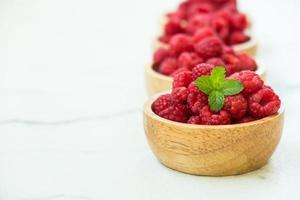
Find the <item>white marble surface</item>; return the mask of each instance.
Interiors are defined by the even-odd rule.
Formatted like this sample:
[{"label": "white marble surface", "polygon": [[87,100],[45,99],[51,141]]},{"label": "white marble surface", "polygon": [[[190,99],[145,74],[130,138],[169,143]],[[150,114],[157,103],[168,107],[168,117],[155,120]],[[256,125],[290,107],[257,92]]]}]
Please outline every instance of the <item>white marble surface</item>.
[{"label": "white marble surface", "polygon": [[150,200],[171,199],[175,200],[222,199],[228,200],[241,199],[270,199],[279,200],[283,199],[296,200],[300,199],[300,153],[299,112],[300,90],[299,67],[300,41],[299,14],[300,4],[298,0],[265,0],[241,0],[241,7],[250,13],[254,22],[254,30],[260,41],[259,61],[268,68],[268,81],[281,95],[286,108],[286,120],[283,138],[279,147],[268,165],[262,169],[242,176],[219,178],[198,177],[183,174],[167,169],[158,163],[148,147],[143,133],[141,107],[146,98],[144,90],[143,67],[151,58],[151,40],[157,31],[160,14],[176,5],[177,0],[162,1],[130,0],[126,1],[116,0],[107,1],[101,0],[0,0],[0,200],[75,200],[108,199]]}]

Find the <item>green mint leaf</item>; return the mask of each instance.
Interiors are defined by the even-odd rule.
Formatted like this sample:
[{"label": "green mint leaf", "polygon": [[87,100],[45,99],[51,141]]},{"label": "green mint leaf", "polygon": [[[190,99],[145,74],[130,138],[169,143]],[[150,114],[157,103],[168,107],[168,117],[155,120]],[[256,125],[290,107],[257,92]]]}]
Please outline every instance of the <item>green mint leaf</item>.
[{"label": "green mint leaf", "polygon": [[218,66],[216,67],[215,67],[211,73],[211,76],[210,77],[212,85],[215,90],[218,90],[222,88],[223,83],[225,79],[225,74],[226,72],[224,67]]},{"label": "green mint leaf", "polygon": [[219,91],[212,91],[209,95],[209,99],[208,97],[210,109],[215,112],[217,112],[221,110],[224,104],[224,102],[225,98],[223,93]]},{"label": "green mint leaf", "polygon": [[209,76],[202,76],[198,78],[197,78],[195,82],[197,87],[198,87],[199,90],[208,95],[213,91],[213,89],[210,78]]},{"label": "green mint leaf", "polygon": [[225,80],[222,86],[222,91],[225,96],[229,96],[239,94],[244,88],[243,84],[240,81],[236,80]]}]

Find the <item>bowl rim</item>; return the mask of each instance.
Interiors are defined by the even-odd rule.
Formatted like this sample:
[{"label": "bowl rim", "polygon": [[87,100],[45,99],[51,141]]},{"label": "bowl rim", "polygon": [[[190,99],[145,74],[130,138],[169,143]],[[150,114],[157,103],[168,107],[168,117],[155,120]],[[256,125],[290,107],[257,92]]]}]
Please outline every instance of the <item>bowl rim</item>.
[{"label": "bowl rim", "polygon": [[146,101],[143,107],[143,114],[155,120],[169,125],[174,126],[181,128],[198,129],[226,129],[243,128],[257,125],[258,124],[266,123],[267,122],[278,118],[284,115],[285,109],[283,104],[281,102],[281,106],[277,113],[274,114],[270,116],[250,122],[237,124],[221,125],[200,125],[190,124],[172,121],[161,117],[153,112],[152,107],[153,102],[157,99],[157,97],[163,94],[167,94],[168,93],[166,90],[165,92],[159,93],[153,96]]},{"label": "bowl rim", "polygon": [[[172,81],[173,79],[173,77],[171,76],[164,75],[158,72],[154,69],[154,65],[152,64],[147,64],[146,67],[146,73],[151,75],[152,76],[157,77],[155,78],[167,81]],[[264,66],[258,65],[257,69],[254,72],[260,76],[264,76],[264,75],[266,72],[266,68]],[[261,61],[257,62],[260,63],[260,62]]]}]

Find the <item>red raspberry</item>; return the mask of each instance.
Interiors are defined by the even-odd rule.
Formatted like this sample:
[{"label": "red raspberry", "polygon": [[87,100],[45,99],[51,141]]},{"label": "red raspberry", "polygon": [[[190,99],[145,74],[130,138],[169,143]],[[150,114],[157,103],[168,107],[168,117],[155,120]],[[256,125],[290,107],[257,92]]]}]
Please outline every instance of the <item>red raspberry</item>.
[{"label": "red raspberry", "polygon": [[220,125],[231,124],[231,118],[230,114],[226,111],[222,110],[216,113],[212,112],[209,107],[210,106],[204,106],[200,112],[200,116],[202,124],[209,125]]},{"label": "red raspberry", "polygon": [[163,48],[160,48],[156,50],[153,57],[153,63],[156,65],[158,65],[164,61],[169,55],[169,54],[168,50]]},{"label": "red raspberry", "polygon": [[157,99],[153,102],[152,106],[152,110],[157,114],[162,111],[166,109],[171,106],[171,95],[169,94],[165,94],[167,95],[162,95]]},{"label": "red raspberry", "polygon": [[178,74],[182,72],[191,71],[187,68],[181,67],[179,68],[170,75],[173,77],[174,77]]},{"label": "red raspberry", "polygon": [[187,111],[185,106],[180,104],[176,104],[178,105],[172,105],[166,109],[160,112],[159,113],[158,115],[163,118],[168,119],[172,121],[181,122],[187,122]]},{"label": "red raspberry", "polygon": [[187,99],[188,93],[189,95],[189,90],[185,87],[178,87],[173,89],[171,94],[172,98],[172,101],[176,103],[185,103]]},{"label": "red raspberry", "polygon": [[159,41],[166,44],[169,43],[170,40],[172,36],[170,35],[164,35],[159,37]]},{"label": "red raspberry", "polygon": [[200,125],[201,124],[201,120],[200,116],[191,116],[187,122],[189,124],[195,124]]},{"label": "red raspberry", "polygon": [[210,75],[212,70],[213,70],[214,66],[215,65],[204,63],[202,63],[198,65],[192,69],[192,76],[193,80],[195,80],[199,77],[201,76]]},{"label": "red raspberry", "polygon": [[244,89],[242,92],[243,95],[248,96],[253,93],[257,92],[259,90],[263,87],[264,81],[256,74],[252,71],[243,71],[232,74],[229,78],[230,79],[238,80],[244,85]]},{"label": "red raspberry", "polygon": [[165,59],[162,63],[159,68],[159,71],[161,74],[168,75],[172,74],[178,67],[178,64],[177,59],[173,58],[169,58]]},{"label": "red raspberry", "polygon": [[211,64],[215,66],[224,66],[225,68],[225,64],[224,61],[220,58],[211,58],[207,60],[206,63]]},{"label": "red raspberry", "polygon": [[225,63],[225,66],[227,75],[230,75],[236,72],[240,71],[240,61],[237,56],[236,56],[233,54],[224,54],[223,53],[222,58]]},{"label": "red raspberry", "polygon": [[252,116],[259,118],[263,118],[264,117],[269,116],[276,113],[279,109],[281,104],[281,102],[279,98],[274,92],[273,90],[266,87],[262,89],[261,89],[249,97],[249,101],[248,99],[249,105],[249,110]]},{"label": "red raspberry", "polygon": [[239,30],[243,30],[247,28],[248,22],[247,24],[247,19],[245,15],[240,13],[236,13],[236,14],[231,15],[230,21],[231,27],[233,27],[235,29]]},{"label": "red raspberry", "polygon": [[194,82],[193,82],[189,85],[188,90],[189,88],[189,93],[187,97],[187,103],[188,107],[191,111],[191,112],[195,114],[199,114],[200,110],[206,105],[208,104],[208,99],[207,95],[203,93],[199,90]]},{"label": "red raspberry", "polygon": [[204,39],[205,38],[212,36],[214,36],[215,35],[213,29],[209,27],[204,27],[199,29],[198,29],[194,35],[193,38],[193,42],[196,43]]},{"label": "red raspberry", "polygon": [[211,19],[209,15],[205,14],[198,14],[196,15],[195,15],[188,20],[188,23],[186,28],[186,32],[193,35],[197,30],[204,27],[208,27],[210,24],[210,19]]},{"label": "red raspberry", "polygon": [[190,36],[183,34],[176,34],[171,38],[169,43],[170,47],[170,51],[175,55],[177,55],[185,51],[191,51],[193,48],[191,38]]},{"label": "red raspberry", "polygon": [[242,118],[237,121],[236,123],[245,123],[257,120],[253,117],[251,116],[246,116]]},{"label": "red raspberry", "polygon": [[215,31],[219,36],[223,40],[227,38],[230,32],[228,23],[226,19],[222,17],[217,17],[219,18],[215,18],[212,23],[212,26]]},{"label": "red raspberry", "polygon": [[201,63],[205,61],[196,54],[197,53],[191,52],[184,52],[179,56],[178,60],[179,66],[182,67],[186,68],[191,69],[196,66],[196,65]]},{"label": "red raspberry", "polygon": [[231,114],[231,116],[235,119],[239,119],[246,115],[247,109],[247,101],[243,96],[239,94],[240,95],[231,96],[227,96],[225,99],[225,101],[223,109],[227,111],[227,112]]},{"label": "red raspberry", "polygon": [[173,84],[173,88],[182,87],[188,87],[189,84],[193,81],[192,76],[192,72],[188,71],[184,72],[182,72],[178,74],[174,77]]},{"label": "red raspberry", "polygon": [[233,48],[228,46],[224,46],[223,49],[224,54],[235,54],[234,49]]},{"label": "red raspberry", "polygon": [[244,53],[237,53],[237,56],[239,60],[240,64],[239,63],[241,70],[246,70],[255,71],[257,68],[257,64],[254,59],[251,58],[248,54]]},{"label": "red raspberry", "polygon": [[251,38],[243,33],[244,32],[239,31],[236,31],[232,33],[231,34],[229,37],[228,44],[231,45],[238,44],[246,42]]},{"label": "red raspberry", "polygon": [[221,41],[218,38],[214,37],[208,37],[199,42],[194,45],[194,47],[199,56],[205,59],[208,59],[214,57],[218,57],[222,54],[223,50],[223,45]]},{"label": "red raspberry", "polygon": [[172,19],[170,20],[166,23],[164,27],[165,33],[165,34],[170,36],[175,34],[183,32],[183,30],[181,26],[181,22],[180,19]]}]

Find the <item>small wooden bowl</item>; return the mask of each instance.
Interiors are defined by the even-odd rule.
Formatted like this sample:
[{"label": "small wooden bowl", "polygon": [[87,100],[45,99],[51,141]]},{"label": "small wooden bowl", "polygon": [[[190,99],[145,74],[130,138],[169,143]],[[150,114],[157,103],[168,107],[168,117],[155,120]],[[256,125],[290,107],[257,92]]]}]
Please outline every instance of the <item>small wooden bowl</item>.
[{"label": "small wooden bowl", "polygon": [[153,152],[162,164],[170,168],[181,172],[195,175],[214,176],[225,176],[243,174],[261,168],[266,164],[276,148],[280,140],[283,128],[284,112],[282,108],[277,114],[253,122],[241,124],[231,125],[212,126],[204,125],[194,125],[179,123],[164,119],[152,112],[151,105],[155,99],[151,99],[144,104],[144,127],[148,142]]},{"label": "small wooden bowl", "polygon": [[[172,84],[173,78],[165,75],[161,74],[154,70],[152,65],[147,65],[145,69],[145,77],[147,92],[149,96],[151,96],[158,93],[169,90],[172,88]],[[260,65],[256,71],[257,74],[261,76],[262,79],[266,78],[265,77],[265,69],[262,67]]]}]

